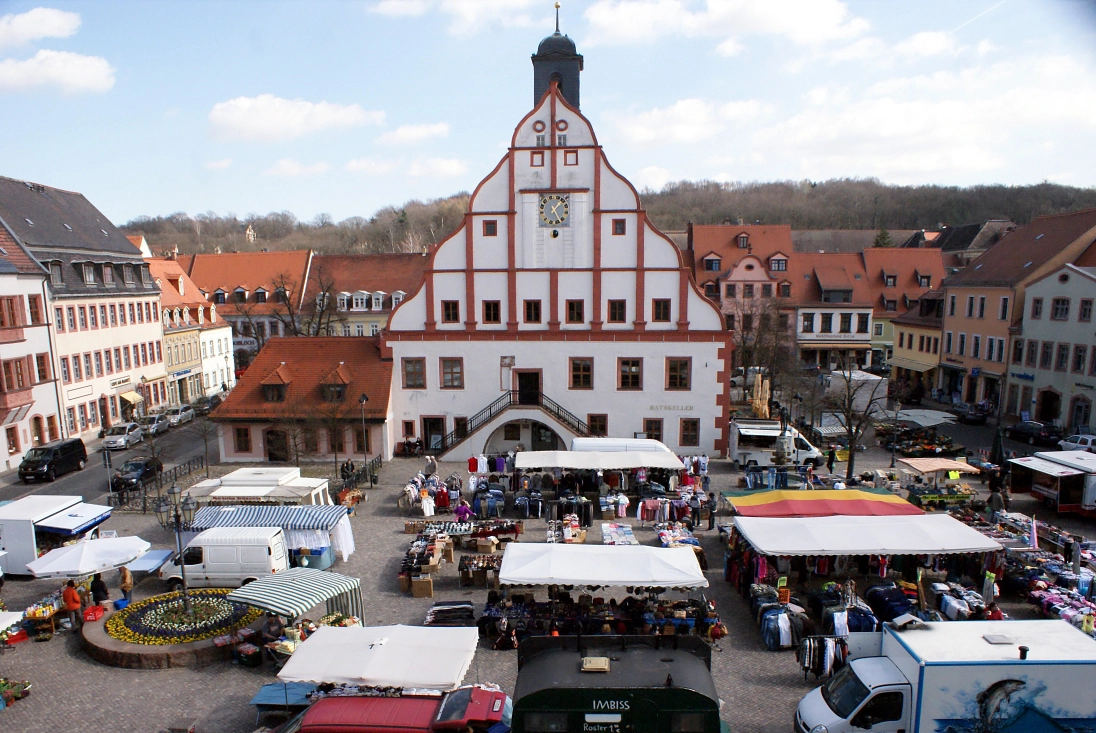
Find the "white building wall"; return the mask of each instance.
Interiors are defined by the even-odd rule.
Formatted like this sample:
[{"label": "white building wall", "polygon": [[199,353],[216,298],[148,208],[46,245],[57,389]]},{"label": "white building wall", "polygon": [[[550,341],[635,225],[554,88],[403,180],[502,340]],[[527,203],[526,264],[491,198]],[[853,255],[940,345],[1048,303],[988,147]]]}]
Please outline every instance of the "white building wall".
[{"label": "white building wall", "polygon": [[232,341],[231,328],[227,324],[220,326],[203,328],[200,339],[204,348],[202,364],[204,396],[222,393],[222,382],[231,390],[235,384],[235,368],[234,353],[231,347]]}]

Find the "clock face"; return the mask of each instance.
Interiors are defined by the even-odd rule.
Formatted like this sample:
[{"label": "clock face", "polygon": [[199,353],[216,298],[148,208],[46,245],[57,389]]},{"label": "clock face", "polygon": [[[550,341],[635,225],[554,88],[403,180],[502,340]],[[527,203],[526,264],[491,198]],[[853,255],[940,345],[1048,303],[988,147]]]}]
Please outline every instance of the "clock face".
[{"label": "clock face", "polygon": [[558,226],[562,225],[567,221],[569,214],[569,194],[545,194],[540,197],[539,212],[542,223],[546,226]]}]

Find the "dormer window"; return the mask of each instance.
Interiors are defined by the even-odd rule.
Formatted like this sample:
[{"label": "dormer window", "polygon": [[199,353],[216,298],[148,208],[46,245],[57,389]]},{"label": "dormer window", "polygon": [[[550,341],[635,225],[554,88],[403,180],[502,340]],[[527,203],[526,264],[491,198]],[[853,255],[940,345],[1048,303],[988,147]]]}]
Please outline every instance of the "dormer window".
[{"label": "dormer window", "polygon": [[769,267],[770,271],[783,272],[787,270],[787,260],[783,258],[771,258]]},{"label": "dormer window", "polygon": [[918,274],[918,283],[919,287],[924,288],[931,288],[931,275],[926,275]]},{"label": "dormer window", "polygon": [[255,296],[257,303],[267,303],[267,292],[261,288],[256,291]]},{"label": "dormer window", "polygon": [[719,288],[718,283],[710,282],[705,284],[704,289],[706,297],[712,298],[714,299],[719,297]]},{"label": "dormer window", "polygon": [[282,384],[267,384],[263,386],[263,396],[265,401],[270,402],[284,402],[286,395],[286,385]]},{"label": "dormer window", "polygon": [[83,265],[83,277],[85,285],[94,285],[96,281],[95,280],[94,266],[88,262]]},{"label": "dormer window", "polygon": [[126,285],[131,285],[135,282],[134,278],[133,269],[132,265],[127,264],[123,266],[123,271],[124,281]]},{"label": "dormer window", "polygon": [[114,285],[114,276],[113,265],[110,263],[106,263],[102,266],[103,282],[107,285]]},{"label": "dormer window", "polygon": [[204,310],[200,305],[197,309],[197,314],[199,324],[204,324],[205,320],[205,315]]},{"label": "dormer window", "polygon": [[222,305],[226,303],[226,295],[225,291],[218,289],[213,293],[214,299],[214,303]]},{"label": "dormer window", "polygon": [[365,294],[360,293],[353,296],[353,310],[365,310],[367,307],[367,298]]},{"label": "dormer window", "polygon": [[239,288],[234,291],[234,296],[236,304],[245,304],[247,301],[247,291],[242,288]]},{"label": "dormer window", "polygon": [[706,258],[704,261],[704,271],[719,271],[721,268],[721,259],[712,257],[713,258]]},{"label": "dormer window", "polygon": [[328,305],[329,299],[328,293],[319,293],[316,297],[316,307],[322,310]]},{"label": "dormer window", "polygon": [[893,299],[884,299],[885,310],[889,312],[893,312],[897,310],[897,300]]},{"label": "dormer window", "polygon": [[745,249],[749,247],[749,236],[743,233],[739,235],[737,239],[739,249]]},{"label": "dormer window", "polygon": [[394,308],[402,302],[406,294],[404,291],[397,291],[392,294],[392,307]]},{"label": "dormer window", "polygon": [[170,324],[170,310],[164,309],[162,313],[162,322],[165,324]]},{"label": "dormer window", "polygon": [[348,295],[344,293],[340,293],[338,297],[337,304],[337,308],[339,311],[343,311],[347,310],[348,304]]},{"label": "dormer window", "polygon": [[885,270],[883,274],[885,287],[897,287],[897,277],[896,273],[886,271]]},{"label": "dormer window", "polygon": [[372,297],[372,309],[376,311],[382,310],[383,306],[384,294],[374,294]]},{"label": "dormer window", "polygon": [[51,284],[56,286],[60,286],[64,284],[63,281],[62,266],[60,262],[51,262],[49,265]]},{"label": "dormer window", "polygon": [[288,294],[285,288],[279,287],[274,291],[274,302],[282,304],[288,303]]},{"label": "dormer window", "polygon": [[215,305],[211,305],[209,308],[209,315],[211,323],[215,323],[217,320],[217,314]]},{"label": "dormer window", "polygon": [[147,266],[140,266],[141,279],[143,284],[148,285],[152,283],[150,272]]},{"label": "dormer window", "polygon": [[321,387],[324,400],[328,402],[340,402],[344,401],[346,392],[346,386],[341,384],[328,384]]}]

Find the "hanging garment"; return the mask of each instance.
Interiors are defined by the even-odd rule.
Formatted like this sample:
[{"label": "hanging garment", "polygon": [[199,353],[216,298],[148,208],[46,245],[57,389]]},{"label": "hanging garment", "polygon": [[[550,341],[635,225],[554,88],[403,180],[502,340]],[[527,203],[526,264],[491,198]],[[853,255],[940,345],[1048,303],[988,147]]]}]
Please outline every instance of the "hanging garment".
[{"label": "hanging garment", "polygon": [[842,636],[848,636],[849,631],[848,624],[848,611],[841,611],[833,614],[834,630],[835,635]]},{"label": "hanging garment", "polygon": [[642,483],[647,482],[647,474],[646,469],[641,467],[636,472],[636,478],[637,482]]},{"label": "hanging garment", "polygon": [[481,454],[482,455],[477,456],[477,473],[488,473],[487,460],[485,456]]},{"label": "hanging garment", "polygon": [[494,460],[495,466],[494,470],[500,473],[505,472],[506,464],[505,459],[501,456],[497,456]]},{"label": "hanging garment", "polygon": [[476,457],[472,456],[467,460],[468,466],[468,471],[471,473],[476,473],[478,468],[478,461]]}]

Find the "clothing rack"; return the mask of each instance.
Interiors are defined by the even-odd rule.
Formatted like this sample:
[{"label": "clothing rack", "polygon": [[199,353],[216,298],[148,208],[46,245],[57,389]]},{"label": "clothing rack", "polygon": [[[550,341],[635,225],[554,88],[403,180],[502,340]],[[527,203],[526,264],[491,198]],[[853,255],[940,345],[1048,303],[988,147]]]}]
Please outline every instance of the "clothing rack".
[{"label": "clothing rack", "polygon": [[796,658],[804,672],[804,680],[808,680],[808,675],[813,673],[817,679],[829,676],[846,665],[848,656],[848,643],[845,637],[834,635],[811,635],[803,638],[796,650]]}]

